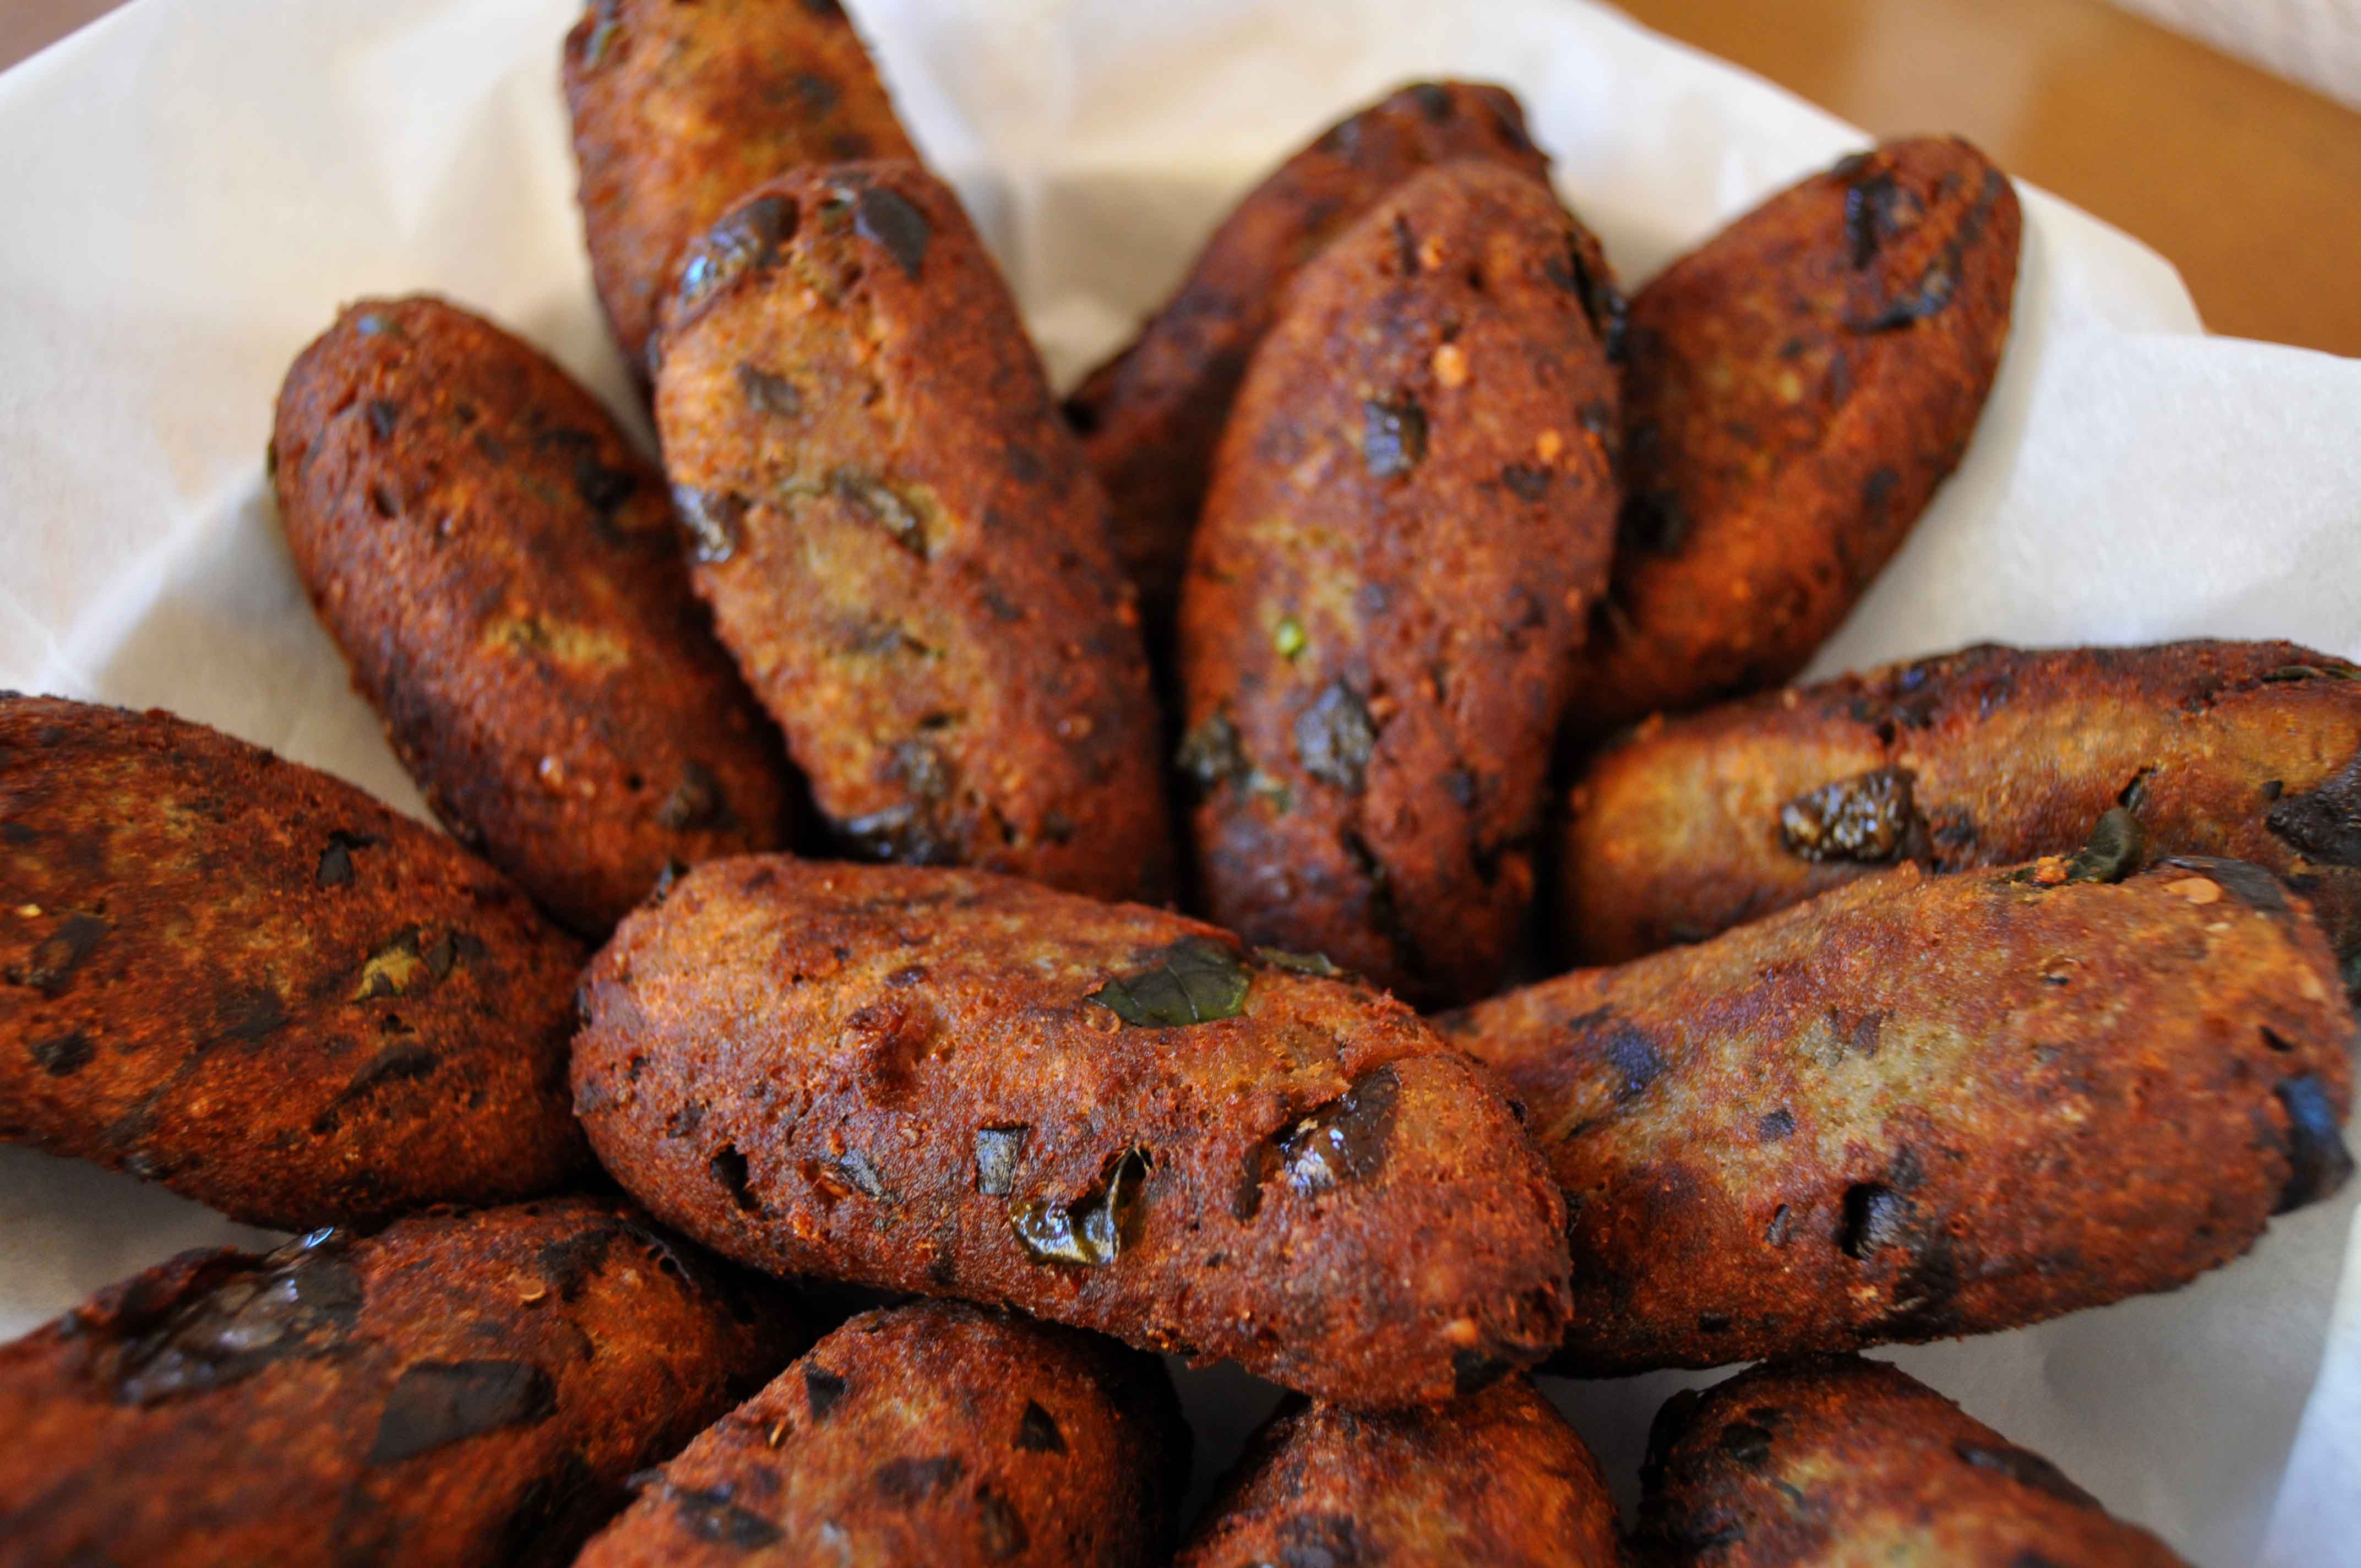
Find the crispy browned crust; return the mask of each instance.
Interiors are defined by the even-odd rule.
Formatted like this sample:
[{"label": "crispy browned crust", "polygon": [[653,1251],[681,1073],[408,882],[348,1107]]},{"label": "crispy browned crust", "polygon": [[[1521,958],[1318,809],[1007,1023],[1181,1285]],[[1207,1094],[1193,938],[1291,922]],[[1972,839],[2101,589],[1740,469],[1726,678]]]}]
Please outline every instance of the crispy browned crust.
[{"label": "crispy browned crust", "polygon": [[1121,1568],[1163,1562],[1188,1464],[1189,1435],[1161,1363],[1103,1339],[954,1302],[928,1302],[860,1315],[835,1331],[761,1392],[697,1437],[681,1455],[642,1478],[639,1501],[584,1550],[579,1568],[724,1568],[736,1564],[842,1563],[847,1568],[1005,1563],[1033,1568]]},{"label": "crispy browned crust", "polygon": [[643,370],[662,295],[671,287],[682,249],[753,187],[792,169],[867,159],[915,159],[917,155],[851,22],[835,0],[592,0],[564,42],[562,67],[580,181],[579,192],[595,282],[626,360]]},{"label": "crispy browned crust", "polygon": [[185,1568],[263,1563],[506,1564],[565,1563],[577,1542],[624,1501],[624,1477],[677,1445],[776,1367],[795,1347],[779,1301],[613,1201],[566,1198],[474,1213],[417,1215],[367,1239],[320,1232],[263,1257],[230,1251],[193,1251],[115,1287],[0,1353],[0,1564],[19,1568],[72,1563]]},{"label": "crispy browned crust", "polygon": [[0,1136],[134,1172],[244,1221],[288,1229],[379,1217],[438,1201],[491,1202],[551,1190],[588,1163],[564,1083],[574,981],[583,954],[509,883],[441,835],[385,808],[343,782],[173,716],[0,693]]},{"label": "crispy browned crust", "polygon": [[809,172],[766,185],[692,247],[664,333],[656,411],[679,510],[692,535],[695,578],[722,636],[786,735],[822,811],[862,853],[902,861],[979,865],[1103,896],[1162,896],[1172,858],[1154,709],[1132,595],[1110,554],[1104,497],[1051,406],[1044,376],[1005,285],[950,190],[914,165],[876,164]]},{"label": "crispy browned crust", "polygon": [[668,864],[779,847],[788,790],[777,739],[712,635],[678,557],[664,483],[588,393],[531,346],[470,313],[424,296],[356,302],[296,360],[280,397],[272,450],[280,512],[300,577],[437,816],[574,929],[598,938],[653,886]]},{"label": "crispy browned crust", "polygon": [[1580,960],[1605,964],[1710,935],[1903,859],[1945,872],[2073,851],[2101,812],[2122,803],[2144,829],[2147,859],[2193,853],[2249,861],[2279,874],[2303,894],[2347,961],[2361,952],[2361,669],[2290,643],[2194,641],[2144,648],[2025,651],[1988,644],[1645,725],[1599,756],[1571,794],[1561,874],[1567,931]]},{"label": "crispy browned crust", "polygon": [[1442,81],[1409,85],[1341,120],[1273,171],[1240,202],[1208,241],[1173,297],[1144,324],[1136,341],[1087,377],[1066,400],[1067,418],[1082,436],[1085,455],[1115,500],[1116,554],[1154,620],[1164,621],[1177,598],[1218,443],[1249,357],[1275,317],[1281,294],[1294,273],[1395,186],[1427,167],[1458,159],[1486,159],[1546,181],[1549,159],[1531,143],[1517,98],[1498,86]]},{"label": "crispy browned crust", "polygon": [[1676,1392],[1662,1408],[1652,1433],[1636,1548],[1645,1568],[1798,1568],[1874,1563],[1885,1568],[2174,1568],[2182,1561],[2147,1531],[2114,1518],[2047,1459],[2013,1444],[1945,1398],[1886,1364],[1844,1356],[1814,1356],[1753,1368],[1707,1391]]},{"label": "crispy browned crust", "polygon": [[1137,905],[1107,905],[982,872],[816,864],[756,857],[708,863],[626,922],[587,975],[574,1073],[577,1110],[606,1167],[655,1212],[727,1255],[765,1268],[1003,1304],[1156,1348],[1218,1358],[1339,1402],[1373,1407],[1445,1398],[1545,1354],[1563,1329],[1561,1201],[1487,1073],[1439,1044],[1408,1009],[1376,992],[1242,953],[1225,932]]},{"label": "crispy browned crust", "polygon": [[1526,1378],[1518,1376],[1441,1408],[1367,1416],[1290,1398],[1253,1438],[1176,1561],[1176,1568],[1252,1568],[1257,1564],[1387,1564],[1390,1568],[1613,1568],[1620,1563],[1616,1510],[1603,1474],[1587,1446]]},{"label": "crispy browned crust", "polygon": [[1580,658],[1569,720],[1577,734],[1598,735],[1631,719],[1779,683],[1799,671],[1901,543],[1971,438],[2008,333],[2020,238],[2020,212],[2008,179],[1963,140],[1927,138],[1894,142],[1850,158],[1767,202],[1642,288],[1631,302],[1624,382],[1626,501],[1611,588]]},{"label": "crispy browned crust", "polygon": [[2181,1284],[2246,1251],[2273,1214],[2332,1193],[2352,1170],[2338,1133],[2350,1103],[2355,1029],[2327,944],[2301,904],[2268,873],[2239,861],[2166,861],[2122,883],[2037,881],[2070,874],[2064,862],[1933,878],[1907,866],[1853,883],[1706,943],[1529,987],[1440,1021],[1442,1033],[1504,1073],[1568,1198],[1576,1311],[1562,1365],[1595,1375],[1995,1331]]},{"label": "crispy browned crust", "polygon": [[1211,917],[1255,941],[1322,953],[1419,1001],[1465,1001],[1496,988],[1530,903],[1547,762],[1588,607],[1605,585],[1615,510],[1610,450],[1618,393],[1586,292],[1605,272],[1596,242],[1539,181],[1497,164],[1461,161],[1423,172],[1396,188],[1300,273],[1239,393],[1191,558],[1180,623],[1189,736],[1182,751],[1204,794],[1194,817],[1198,881]]}]

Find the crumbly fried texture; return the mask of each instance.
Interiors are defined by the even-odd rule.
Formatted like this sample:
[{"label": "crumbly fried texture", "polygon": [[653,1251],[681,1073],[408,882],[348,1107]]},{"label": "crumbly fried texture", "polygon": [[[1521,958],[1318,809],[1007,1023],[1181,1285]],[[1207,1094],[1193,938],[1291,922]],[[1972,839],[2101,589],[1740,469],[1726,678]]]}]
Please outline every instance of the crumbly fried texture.
[{"label": "crumbly fried texture", "polygon": [[1007,291],[950,190],[912,164],[816,170],[763,187],[692,247],[666,319],[656,411],[679,513],[691,532],[695,581],[757,694],[782,725],[822,811],[856,852],[905,862],[978,865],[1098,895],[1161,897],[1172,859],[1158,732],[1133,597],[1110,553],[1104,497],[1060,422]]},{"label": "crumbly fried texture", "polygon": [[430,297],[356,302],[296,360],[280,397],[272,447],[279,509],[300,578],[435,814],[573,929],[598,938],[675,863],[779,847],[789,791],[778,740],[713,636],[677,554],[665,485],[591,396],[533,348],[485,320]]},{"label": "crumbly fried texture", "polygon": [[1239,392],[1191,560],[1180,643],[1190,732],[1181,751],[1204,795],[1194,815],[1197,879],[1211,917],[1253,940],[1326,955],[1419,1002],[1466,1001],[1496,988],[1530,904],[1547,765],[1588,607],[1605,587],[1616,511],[1611,451],[1618,395],[1592,301],[1607,272],[1596,242],[1540,181],[1498,164],[1461,160],[1400,184],[1299,274]]},{"label": "crumbly fried texture", "polygon": [[662,297],[672,286],[683,249],[752,188],[789,170],[859,159],[917,158],[853,26],[835,0],[593,0],[564,42],[562,67],[580,180],[579,192],[595,282],[625,358],[644,370]]},{"label": "crumbly fried texture", "polygon": [[853,1568],[1006,1563],[1033,1568],[1123,1568],[1167,1561],[1174,1509],[1186,1480],[1190,1437],[1161,1363],[1104,1339],[952,1302],[927,1302],[852,1318],[752,1398],[701,1434],[676,1458],[642,1478],[639,1501],[584,1550],[579,1568],[689,1568],[822,1563]]},{"label": "crumbly fried texture", "polygon": [[564,1083],[579,949],[502,877],[438,833],[390,811],[344,782],[173,716],[0,693],[0,1137],[132,1171],[247,1223],[289,1229],[382,1217],[436,1201],[491,1202],[552,1190],[588,1163]]},{"label": "crumbly fried texture", "polygon": [[1657,709],[1677,710],[1784,681],[1801,669],[1896,549],[1966,447],[1993,378],[2009,324],[2020,239],[2020,211],[2007,178],[1963,140],[1926,138],[1894,142],[1848,159],[1764,203],[1643,287],[1631,301],[1624,381],[1626,499],[1611,588],[1581,656],[1569,719],[1576,735],[1598,735]]},{"label": "crumbly fried texture", "polygon": [[1246,1568],[1278,1563],[1387,1564],[1390,1568],[1455,1568],[1464,1563],[1502,1568],[1613,1568],[1621,1562],[1615,1506],[1598,1465],[1583,1442],[1526,1378],[1517,1376],[1470,1397],[1435,1409],[1367,1416],[1290,1398],[1255,1435],[1176,1561],[1176,1568]]},{"label": "crumbly fried texture", "polygon": [[193,1251],[105,1291],[51,1325],[1,1349],[0,1563],[11,1568],[74,1563],[183,1568],[265,1563],[556,1564],[624,1500],[624,1477],[678,1445],[778,1366],[796,1347],[774,1293],[664,1234],[626,1204],[570,1197],[471,1213],[432,1213],[401,1220],[373,1238],[320,1232],[262,1257],[231,1251]]},{"label": "crumbly fried texture", "polygon": [[2176,1568],[2182,1561],[2147,1531],[2114,1518],[2047,1459],[2013,1444],[1941,1396],[1888,1365],[1846,1356],[1813,1356],[1753,1368],[1705,1392],[1678,1391],[1662,1407],[1652,1432],[1636,1548],[1643,1568]]},{"label": "crumbly fried texture", "polygon": [[574,1073],[577,1110],[607,1168],[655,1212],[727,1255],[768,1269],[1004,1304],[1154,1348],[1219,1359],[1345,1404],[1374,1408],[1450,1397],[1545,1354],[1563,1332],[1563,1204],[1489,1075],[1439,1043],[1406,1007],[1293,958],[1245,954],[1225,932],[1137,905],[1104,905],[1003,877],[944,870],[825,865],[752,857],[707,864],[625,923],[586,976]]},{"label": "crumbly fried texture", "polygon": [[1600,755],[1571,793],[1561,868],[1566,928],[1579,961],[1608,964],[1713,934],[1902,860],[1946,872],[2072,852],[2099,815],[2120,803],[2143,828],[2147,859],[2191,853],[2246,860],[2275,872],[2305,896],[2348,964],[2361,954],[2361,668],[2290,643],[2194,641],[2144,648],[2025,651],[1987,644],[1646,725]]},{"label": "crumbly fried texture", "polygon": [[1066,417],[1082,437],[1084,452],[1115,501],[1117,554],[1155,623],[1167,621],[1177,598],[1218,443],[1250,356],[1277,313],[1280,297],[1295,272],[1401,181],[1431,166],[1456,159],[1485,159],[1545,181],[1549,160],[1528,137],[1521,106],[1508,90],[1489,85],[1445,82],[1410,84],[1337,123],[1277,169],[1240,202],[1208,241],[1177,291],[1122,352],[1088,376],[1066,400]]},{"label": "crumbly fried texture", "polygon": [[2071,881],[2066,861],[1933,878],[1907,866],[1860,881],[1703,944],[1527,987],[1440,1021],[1442,1034],[1503,1072],[1568,1198],[1576,1311],[1562,1365],[1582,1374],[1615,1373],[1990,1332],[2184,1283],[2245,1252],[2273,1215],[2333,1193],[2352,1169],[2339,1134],[2350,1102],[2355,1030],[2326,942],[2297,896],[2243,861],[2170,859],[2121,883]]}]

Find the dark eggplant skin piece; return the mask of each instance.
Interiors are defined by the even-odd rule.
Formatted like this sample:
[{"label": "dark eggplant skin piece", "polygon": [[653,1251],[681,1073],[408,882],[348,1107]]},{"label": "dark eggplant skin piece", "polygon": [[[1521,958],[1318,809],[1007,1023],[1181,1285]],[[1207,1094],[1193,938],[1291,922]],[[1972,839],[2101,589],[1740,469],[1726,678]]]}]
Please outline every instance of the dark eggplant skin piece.
[{"label": "dark eggplant skin piece", "polygon": [[699,866],[625,923],[586,975],[574,1070],[577,1108],[599,1158],[655,1214],[727,1255],[766,1270],[1002,1304],[1150,1348],[1237,1362],[1259,1375],[1356,1408],[1449,1398],[1547,1354],[1563,1333],[1564,1214],[1555,1188],[1488,1073],[1441,1044],[1407,1007],[1312,959],[1250,952],[1215,927],[1137,905],[1103,905],[1006,877],[939,868],[863,867],[752,857]]},{"label": "dark eggplant skin piece", "polygon": [[2083,855],[1937,877],[1905,865],[1700,944],[1539,983],[1437,1021],[1439,1032],[1506,1078],[1568,1200],[1576,1308],[1558,1368],[1603,1375],[1987,1332],[2185,1283],[2252,1246],[2271,1216],[2328,1196],[2353,1169],[2339,1132],[2351,1102],[2356,1030],[2327,942],[2301,898],[2262,870],[2235,861],[2170,858],[2118,883],[2128,860]]},{"label": "dark eggplant skin piece", "polygon": [[493,1203],[555,1190],[587,1171],[588,1151],[568,1110],[565,1077],[581,948],[505,878],[444,835],[392,811],[343,781],[171,714],[0,693],[0,1137],[131,1172],[247,1223],[287,1230],[379,1220],[435,1202]]},{"label": "dark eggplant skin piece", "polygon": [[2305,897],[2345,962],[2361,951],[2361,667],[2290,643],[2196,641],[2142,647],[2025,650],[1985,644],[1643,724],[1599,753],[1570,791],[1559,865],[1564,919],[1576,962],[1605,965],[1712,935],[1903,860],[1946,872],[2072,852],[2096,818],[2120,805],[2138,828],[2146,861],[2188,853],[2247,861],[2275,873]]},{"label": "dark eggplant skin piece", "polygon": [[1613,582],[1582,651],[1568,737],[1589,741],[1656,711],[1678,711],[1784,682],[1801,670],[1891,557],[1967,448],[1996,373],[2010,325],[2021,236],[2020,208],[2006,175],[1959,138],[1913,138],[1862,151],[1773,197],[1654,278],[1631,300],[1624,367],[1624,501]]},{"label": "dark eggplant skin piece", "polygon": [[1163,898],[1174,862],[1157,704],[1150,690],[1134,595],[1113,559],[1105,498],[1060,420],[1008,290],[951,189],[913,163],[860,163],[810,170],[760,186],[690,247],[664,313],[654,411],[697,592],[712,608],[718,632],[775,719],[844,853],[906,863],[976,865],[1097,896]]},{"label": "dark eggplant skin piece", "polygon": [[1191,1439],[1167,1374],[1158,1359],[1103,1338],[958,1302],[927,1301],[860,1314],[831,1332],[752,1398],[698,1436],[678,1456],[636,1478],[639,1501],[585,1548],[577,1568],[728,1568],[736,1564],[840,1563],[872,1568],[923,1563],[950,1568],[1146,1568],[1167,1562],[1175,1510],[1185,1486]]},{"label": "dark eggplant skin piece", "polygon": [[1181,607],[1179,658],[1189,726],[1181,752],[1201,796],[1191,819],[1198,883],[1208,916],[1257,943],[1318,952],[1422,1004],[1470,1001],[1498,988],[1531,905],[1550,758],[1589,607],[1604,589],[1614,530],[1616,384],[1586,286],[1609,275],[1596,240],[1542,182],[1494,163],[1459,160],[1399,185],[1298,274],[1239,390],[1193,549]]},{"label": "dark eggplant skin piece", "polygon": [[850,17],[830,0],[591,0],[564,43],[562,71],[579,175],[579,197],[596,286],[619,346],[644,378],[653,375],[646,358],[664,293],[674,285],[684,249],[753,187],[790,170],[869,159],[914,159],[917,157]]},{"label": "dark eggplant skin piece", "polygon": [[1289,1397],[1252,1438],[1175,1561],[1175,1568],[1246,1568],[1248,1564],[1296,1563],[1381,1563],[1420,1568],[1480,1563],[1494,1568],[1617,1568],[1622,1562],[1615,1504],[1596,1458],[1554,1408],[1521,1376],[1441,1407],[1369,1416]]},{"label": "dark eggplant skin piece", "polygon": [[[1429,168],[1463,159],[1488,161],[1546,182],[1549,162],[1527,135],[1521,104],[1506,89],[1481,83],[1436,82],[1409,84],[1330,126],[1246,195],[1208,240],[1177,291],[1124,349],[1084,378],[1065,401],[1065,413],[1114,502],[1118,560],[1137,587],[1150,630],[1170,627],[1218,444],[1241,378],[1295,274],[1399,184]],[[1622,303],[1601,270],[1599,300],[1620,316]]]},{"label": "dark eggplant skin piece", "polygon": [[12,1568],[88,1562],[211,1568],[264,1563],[557,1564],[625,1498],[625,1477],[675,1448],[793,1354],[801,1336],[786,1295],[699,1253],[620,1201],[573,1197],[469,1212],[426,1212],[372,1234],[322,1230],[262,1256],[225,1250],[189,1252],[115,1287],[1,1351],[0,1564]]},{"label": "dark eggplant skin piece", "polygon": [[1652,1430],[1635,1547],[1640,1568],[1794,1568],[1839,1563],[1924,1568],[2180,1568],[2183,1561],[2149,1532],[2114,1517],[2047,1459],[2010,1442],[1942,1396],[1886,1363],[1830,1354],[1765,1364],[1704,1391],[1685,1390],[1667,1399]]}]

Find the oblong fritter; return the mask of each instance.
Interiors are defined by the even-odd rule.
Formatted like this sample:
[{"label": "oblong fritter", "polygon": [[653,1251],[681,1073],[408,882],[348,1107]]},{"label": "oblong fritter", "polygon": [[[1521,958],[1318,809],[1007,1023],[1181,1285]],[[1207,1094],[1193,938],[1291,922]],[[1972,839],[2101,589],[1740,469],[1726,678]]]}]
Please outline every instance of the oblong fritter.
[{"label": "oblong fritter", "polygon": [[2361,668],[2286,642],[2188,641],[2141,648],[2025,651],[1986,644],[1645,725],[1601,753],[1573,789],[1561,863],[1565,929],[1579,960],[1607,964],[1713,934],[1902,860],[1946,872],[2072,852],[2093,819],[2120,803],[2142,830],[2147,859],[2191,853],[2246,860],[2279,874],[2305,896],[2349,964],[2361,955]]},{"label": "oblong fritter", "polygon": [[639,1478],[640,1500],[584,1549],[579,1568],[695,1568],[699,1565],[827,1563],[850,1568],[1006,1563],[1035,1568],[1142,1568],[1164,1563],[1188,1464],[1190,1437],[1162,1365],[1104,1339],[954,1302],[925,1302],[851,1318],[753,1398],[695,1439],[680,1455]]},{"label": "oblong fritter", "polygon": [[2177,1568],[2181,1560],[2147,1531],[2114,1518],[2051,1464],[1971,1418],[1951,1401],[1886,1364],[1847,1356],[1813,1356],[1752,1368],[1702,1393],[1686,1389],[1666,1400],[1653,1427],[1635,1545],[1642,1568],[1828,1568],[1855,1564],[1903,1568]]},{"label": "oblong fritter", "polygon": [[431,297],[353,303],[296,361],[280,395],[272,449],[279,510],[300,578],[435,814],[570,927],[596,939],[652,888],[669,864],[780,847],[789,790],[778,740],[713,636],[678,557],[665,484],[597,401],[540,352],[485,320]]},{"label": "oblong fritter", "polygon": [[1575,1310],[1562,1366],[1589,1374],[1630,1371],[1990,1332],[2184,1283],[2249,1248],[2272,1215],[2333,1193],[2353,1168],[2339,1133],[2350,1105],[2355,1032],[2326,941],[2302,905],[2267,872],[2240,861],[2177,858],[2114,884],[2125,863],[2092,854],[1936,878],[1907,866],[1861,880],[1703,944],[1527,987],[1439,1021],[1439,1031],[1504,1074],[1568,1198]]},{"label": "oblong fritter", "polygon": [[853,850],[879,859],[983,866],[1104,896],[1162,896],[1172,860],[1159,736],[1134,600],[1110,553],[1104,497],[1060,422],[1007,291],[950,190],[913,165],[875,164],[814,171],[763,186],[692,247],[666,319],[656,411],[678,512],[690,535],[695,581],[758,696],[780,722],[821,810]]},{"label": "oblong fritter", "polygon": [[1516,1376],[1439,1408],[1367,1416],[1290,1398],[1253,1438],[1176,1560],[1176,1568],[1245,1568],[1276,1563],[1386,1564],[1392,1568],[1615,1568],[1621,1561],[1616,1508],[1600,1467],[1580,1438],[1525,1377]]},{"label": "oblong fritter", "polygon": [[1449,1397],[1547,1353],[1563,1329],[1563,1207],[1546,1171],[1486,1075],[1388,997],[1324,976],[1317,960],[1246,953],[1214,927],[1136,905],[1106,905],[976,872],[815,864],[752,856],[706,864],[626,921],[586,976],[574,1070],[577,1111],[606,1167],[653,1211],[724,1254],[768,1269],[1004,1304],[1154,1348],[1218,1358],[1342,1403],[1376,1407]]},{"label": "oblong fritter", "polygon": [[342,781],[174,716],[0,693],[0,1136],[133,1172],[248,1223],[286,1229],[379,1218],[436,1201],[493,1202],[554,1190],[588,1163],[565,1091],[578,948],[503,878],[445,837],[390,810]]},{"label": "oblong fritter", "polygon": [[79,1562],[193,1568],[266,1563],[487,1564],[565,1563],[582,1539],[623,1503],[625,1477],[681,1442],[778,1366],[795,1348],[781,1301],[611,1201],[571,1197],[477,1212],[413,1215],[370,1237],[318,1232],[263,1257],[232,1251],[194,1251],[103,1292],[53,1324],[1,1349],[0,1564],[20,1568]]},{"label": "oblong fritter", "polygon": [[1164,622],[1177,599],[1218,444],[1241,378],[1294,273],[1400,182],[1431,166],[1458,159],[1485,159],[1546,181],[1549,163],[1527,135],[1521,105],[1508,90],[1486,84],[1440,82],[1410,84],[1334,124],[1265,178],[1216,228],[1174,294],[1119,354],[1090,374],[1066,400],[1066,414],[1115,503],[1116,550],[1153,622]]},{"label": "oblong fritter", "polygon": [[1581,655],[1569,722],[1577,735],[1598,735],[1632,719],[1781,683],[1802,668],[1896,550],[1968,444],[1994,377],[2010,323],[2022,222],[2008,178],[1963,140],[1921,137],[1856,154],[1768,201],[1652,280],[1631,300],[1624,385],[1626,500],[1611,588]]},{"label": "oblong fritter", "polygon": [[684,248],[753,187],[792,169],[869,159],[913,159],[917,156],[851,22],[835,0],[592,0],[565,40],[562,63],[593,276],[623,356],[643,374],[663,295],[672,286]]},{"label": "oblong fritter", "polygon": [[1615,380],[1578,280],[1606,276],[1597,243],[1539,181],[1496,165],[1462,160],[1403,182],[1300,272],[1241,389],[1192,553],[1180,641],[1189,729],[1182,753],[1204,795],[1193,816],[1198,882],[1211,917],[1254,941],[1323,954],[1417,1001],[1466,1001],[1496,988],[1531,903],[1546,772],[1586,613],[1605,583],[1614,522]]}]

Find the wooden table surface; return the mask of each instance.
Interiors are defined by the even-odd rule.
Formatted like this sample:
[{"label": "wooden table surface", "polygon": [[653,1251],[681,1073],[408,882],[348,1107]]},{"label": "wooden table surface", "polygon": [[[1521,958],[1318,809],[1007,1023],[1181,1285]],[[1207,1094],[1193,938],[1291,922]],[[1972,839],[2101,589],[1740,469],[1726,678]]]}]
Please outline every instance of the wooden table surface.
[{"label": "wooden table surface", "polygon": [[[2004,166],[2144,239],[2177,264],[2214,331],[2361,355],[2361,115],[2094,0],[1623,0],[1627,10],[1654,27],[1760,72],[1875,133],[1955,132],[1968,136]],[[0,0],[0,68],[110,8],[114,0]]]},{"label": "wooden table surface", "polygon": [[2212,330],[2361,356],[2361,114],[2095,0],[1621,0],[1625,9],[1651,27],[1745,66],[1879,135],[1953,131],[1967,136],[2004,166],[2146,241],[2177,264]]}]

